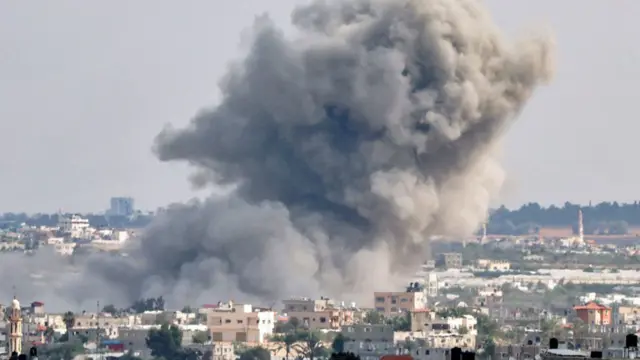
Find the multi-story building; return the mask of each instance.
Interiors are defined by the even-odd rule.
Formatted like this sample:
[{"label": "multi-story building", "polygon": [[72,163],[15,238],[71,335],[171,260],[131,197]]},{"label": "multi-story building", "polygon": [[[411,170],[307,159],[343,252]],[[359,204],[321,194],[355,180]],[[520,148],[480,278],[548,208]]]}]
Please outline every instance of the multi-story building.
[{"label": "multi-story building", "polygon": [[439,266],[444,267],[448,269],[457,268],[462,268],[462,253],[444,253],[440,254],[437,262],[435,263]]},{"label": "multi-story building", "polygon": [[272,335],[275,324],[275,313],[272,311],[266,311],[254,310],[250,304],[236,304],[231,301],[227,303],[221,303],[215,308],[207,309],[207,326],[211,334],[212,342],[230,342],[234,341],[252,343],[263,343],[268,335]]},{"label": "multi-story building", "polygon": [[129,216],[133,215],[135,210],[134,207],[134,199],[130,197],[112,197],[110,200],[110,208],[108,214],[112,216]]},{"label": "multi-story building", "polygon": [[425,341],[425,346],[432,348],[458,347],[471,349],[475,348],[477,334],[477,320],[473,316],[465,315],[461,317],[451,318],[438,318],[435,313],[424,310],[416,310],[411,312],[411,331],[415,338],[419,338]]},{"label": "multi-story building", "polygon": [[82,217],[74,214],[69,217],[60,217],[58,225],[61,231],[68,234],[71,234],[72,237],[79,237],[84,231],[90,227],[88,219]]},{"label": "multi-story building", "polygon": [[424,289],[415,289],[418,291],[402,292],[374,292],[374,304],[375,310],[383,314],[388,317],[397,315],[404,312],[408,312],[421,309],[425,309],[427,304],[427,298]]},{"label": "multi-story building", "polygon": [[586,324],[590,326],[609,325],[611,324],[612,316],[612,310],[611,308],[597,303],[592,301],[584,305],[574,307],[577,316]]},{"label": "multi-story building", "polygon": [[378,360],[383,356],[396,354],[397,350],[394,346],[394,332],[392,326],[383,324],[379,325],[359,324],[354,324],[342,327],[342,333],[347,339],[344,344],[344,351],[353,353],[360,356],[361,360]]},{"label": "multi-story building", "polygon": [[354,307],[346,307],[341,304],[337,305],[333,300],[322,297],[318,300],[306,298],[289,299],[283,301],[284,307],[283,313],[286,313],[289,319],[297,319],[301,325],[310,329],[315,330],[332,329],[336,330],[341,328],[342,326],[352,324],[356,315]]}]

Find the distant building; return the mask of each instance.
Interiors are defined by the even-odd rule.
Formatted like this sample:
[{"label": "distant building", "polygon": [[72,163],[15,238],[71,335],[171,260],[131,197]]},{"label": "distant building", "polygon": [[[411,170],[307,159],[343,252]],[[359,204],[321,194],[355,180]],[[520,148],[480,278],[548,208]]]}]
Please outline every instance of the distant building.
[{"label": "distant building", "polygon": [[579,306],[574,307],[577,316],[586,324],[590,326],[609,325],[611,324],[612,314],[612,310],[611,308],[597,303],[592,301],[585,305]]},{"label": "distant building", "polygon": [[299,321],[300,325],[308,328],[312,330],[326,330],[330,329],[337,330],[342,326],[354,323],[355,309],[355,305],[350,307],[346,307],[341,304],[336,304],[333,300],[322,297],[318,300],[306,298],[289,299],[283,301],[284,307],[283,312],[291,319],[295,318]]},{"label": "distant building", "polygon": [[378,325],[362,324],[354,324],[342,327],[342,334],[350,340],[344,343],[344,351],[353,353],[360,356],[361,360],[377,360],[386,355],[396,354],[397,350],[394,346],[394,332],[391,325],[382,324]]},{"label": "distant building", "polygon": [[424,290],[423,291],[401,292],[374,292],[374,302],[375,310],[383,314],[388,317],[402,313],[426,308],[427,302],[427,296]]},{"label": "distant building", "polygon": [[71,234],[73,237],[77,237],[90,227],[89,220],[78,215],[72,215],[68,217],[62,216],[59,220],[58,225],[60,229],[63,233]]},{"label": "distant building", "polygon": [[263,343],[268,336],[272,334],[275,324],[275,313],[272,311],[266,311],[254,310],[250,304],[234,304],[231,300],[227,303],[221,303],[217,308],[207,309],[206,313],[207,319],[207,326],[211,333],[211,340],[216,343],[223,342],[238,342],[258,344]]},{"label": "distant building", "polygon": [[133,215],[135,210],[134,207],[134,199],[130,197],[112,197],[110,200],[110,208],[107,215],[118,216],[129,216]]},{"label": "distant building", "polygon": [[476,265],[478,268],[483,269],[487,271],[509,271],[511,268],[511,263],[507,261],[501,260],[482,259],[478,259]]},{"label": "distant building", "polygon": [[456,268],[461,268],[463,259],[461,253],[441,253],[435,265],[449,269]]}]

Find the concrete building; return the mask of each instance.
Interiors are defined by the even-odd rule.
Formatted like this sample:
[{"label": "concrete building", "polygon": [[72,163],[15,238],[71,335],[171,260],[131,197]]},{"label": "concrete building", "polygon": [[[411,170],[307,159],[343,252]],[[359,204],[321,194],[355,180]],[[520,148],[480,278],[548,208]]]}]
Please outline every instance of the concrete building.
[{"label": "concrete building", "polygon": [[612,310],[611,308],[597,303],[593,301],[583,305],[574,307],[577,316],[586,324],[590,326],[609,325],[611,324],[612,316]]},{"label": "concrete building", "polygon": [[459,347],[469,349],[475,348],[478,333],[477,328],[477,321],[475,317],[468,315],[455,318],[438,318],[435,313],[424,310],[411,311],[411,335],[399,334],[400,337],[406,336],[424,340],[427,347],[432,348],[444,348]]},{"label": "concrete building", "polygon": [[23,334],[22,325],[22,317],[20,303],[15,297],[13,298],[9,316],[8,329],[7,328],[8,339],[8,353],[11,354],[14,352],[21,354],[22,352],[22,338]]},{"label": "concrete building", "polygon": [[438,266],[443,267],[449,269],[458,269],[462,267],[462,253],[443,253],[440,254],[436,263]]},{"label": "concrete building", "polygon": [[133,215],[135,211],[134,204],[134,199],[130,197],[112,197],[110,200],[110,208],[107,215],[116,216],[129,216]]},{"label": "concrete building", "polygon": [[375,310],[383,314],[388,317],[398,315],[399,313],[408,312],[421,309],[425,309],[427,304],[427,297],[424,290],[419,291],[403,292],[374,292],[374,304]]},{"label": "concrete building", "polygon": [[235,360],[236,358],[234,344],[231,342],[214,342],[212,350],[212,360]]},{"label": "concrete building", "polygon": [[361,360],[378,360],[383,356],[396,354],[397,350],[394,345],[394,333],[393,328],[389,325],[383,324],[379,325],[359,324],[354,324],[342,327],[342,333],[347,339],[344,344],[344,348],[345,352],[351,352],[361,357]]},{"label": "concrete building", "polygon": [[333,300],[323,297],[318,300],[306,298],[289,299],[283,301],[284,308],[283,311],[291,319],[295,318],[299,321],[301,325],[312,330],[327,330],[331,329],[336,330],[341,328],[342,326],[352,324],[356,315],[355,304],[348,308],[342,305],[335,304]]},{"label": "concrete building", "polygon": [[82,217],[74,214],[69,217],[64,216],[60,217],[58,225],[61,231],[65,233],[71,234],[72,237],[80,237],[84,231],[90,227],[88,219]]},{"label": "concrete building", "polygon": [[507,261],[501,260],[482,259],[478,259],[476,263],[476,267],[488,271],[509,271],[511,268],[511,263]]},{"label": "concrete building", "polygon": [[272,334],[275,324],[275,313],[272,311],[266,311],[254,310],[250,304],[236,304],[231,301],[227,303],[220,303],[218,307],[213,309],[207,309],[207,326],[211,334],[211,338],[213,342],[234,342],[232,341],[260,344],[264,342],[267,337]]}]

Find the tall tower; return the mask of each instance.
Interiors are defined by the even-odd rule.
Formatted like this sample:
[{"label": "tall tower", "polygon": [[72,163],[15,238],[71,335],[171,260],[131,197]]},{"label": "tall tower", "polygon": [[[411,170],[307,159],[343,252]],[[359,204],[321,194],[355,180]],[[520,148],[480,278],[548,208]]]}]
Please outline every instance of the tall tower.
[{"label": "tall tower", "polygon": [[9,354],[16,352],[20,355],[22,352],[22,321],[20,304],[18,300],[14,297],[12,304],[9,321]]},{"label": "tall tower", "polygon": [[583,220],[583,216],[582,211],[583,210],[579,209],[578,214],[579,240],[582,245],[584,242],[584,235]]}]

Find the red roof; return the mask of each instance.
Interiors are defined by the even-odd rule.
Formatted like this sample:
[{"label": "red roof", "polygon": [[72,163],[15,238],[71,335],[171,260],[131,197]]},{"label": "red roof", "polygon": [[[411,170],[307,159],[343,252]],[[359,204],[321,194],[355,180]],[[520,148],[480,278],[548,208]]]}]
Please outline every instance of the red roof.
[{"label": "red roof", "polygon": [[207,309],[214,309],[219,307],[219,305],[215,304],[205,304],[201,307]]},{"label": "red roof", "polygon": [[591,301],[586,304],[581,306],[576,306],[575,305],[574,310],[610,310],[612,309],[608,307],[597,303],[593,301]]}]

